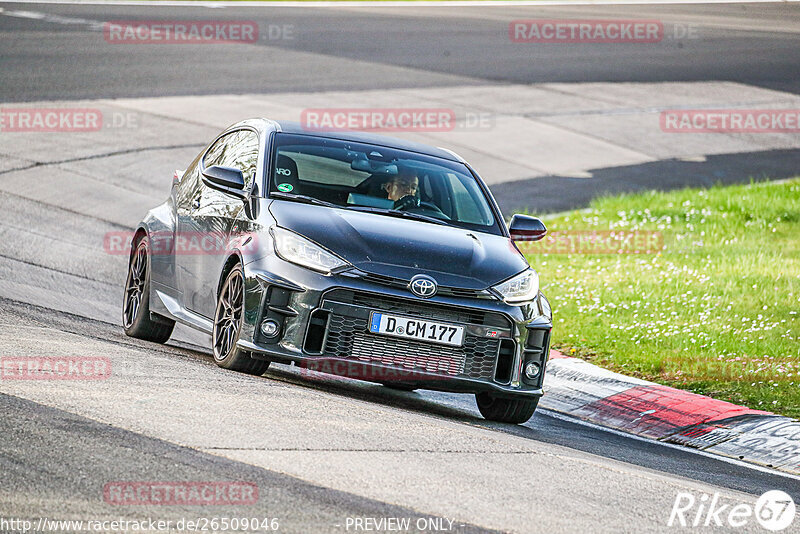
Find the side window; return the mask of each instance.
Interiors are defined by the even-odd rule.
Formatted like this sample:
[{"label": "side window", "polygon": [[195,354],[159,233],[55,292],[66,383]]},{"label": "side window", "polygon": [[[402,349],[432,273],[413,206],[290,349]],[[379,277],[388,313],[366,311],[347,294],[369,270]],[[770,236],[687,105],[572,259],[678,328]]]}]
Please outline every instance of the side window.
[{"label": "side window", "polygon": [[469,188],[456,174],[447,173],[453,191],[454,199],[454,203],[457,207],[458,211],[458,218],[463,222],[480,225],[489,225],[493,224],[493,218],[480,203],[476,201],[475,197],[481,194],[474,182],[467,182],[470,186]]},{"label": "side window", "polygon": [[239,132],[233,132],[218,139],[208,150],[203,159],[203,163],[204,169],[214,165],[219,165],[228,166],[223,162],[230,159],[228,156],[232,142]]},{"label": "side window", "polygon": [[199,177],[199,165],[200,157],[198,155],[185,172],[177,188],[176,195],[176,202],[180,205],[187,205],[198,196],[201,190],[202,183]]},{"label": "side window", "polygon": [[250,187],[255,176],[259,147],[257,134],[250,130],[239,130],[226,135],[215,142],[206,154],[203,161],[205,168],[215,165],[237,168],[243,172],[246,187]]}]

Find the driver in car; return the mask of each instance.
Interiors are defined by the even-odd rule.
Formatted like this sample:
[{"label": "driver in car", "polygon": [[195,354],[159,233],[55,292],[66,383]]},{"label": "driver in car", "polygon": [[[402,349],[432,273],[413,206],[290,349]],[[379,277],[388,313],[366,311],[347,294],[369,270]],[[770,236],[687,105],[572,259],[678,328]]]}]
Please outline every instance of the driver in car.
[{"label": "driver in car", "polygon": [[419,179],[415,170],[411,169],[399,169],[397,174],[390,180],[383,184],[383,188],[386,192],[390,200],[394,201],[393,209],[399,210],[403,210],[420,206],[420,200],[416,195],[419,183]]}]

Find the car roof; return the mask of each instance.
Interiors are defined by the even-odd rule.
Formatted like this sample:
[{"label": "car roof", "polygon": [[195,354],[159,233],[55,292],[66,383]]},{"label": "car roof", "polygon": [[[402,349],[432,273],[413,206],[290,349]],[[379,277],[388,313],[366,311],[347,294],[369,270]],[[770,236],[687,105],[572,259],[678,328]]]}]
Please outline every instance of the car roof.
[{"label": "car roof", "polygon": [[281,121],[271,121],[279,125],[279,131],[284,133],[304,135],[371,144],[418,153],[458,162],[465,162],[460,156],[449,150],[411,141],[366,132],[344,131],[320,131],[305,129],[299,122],[279,120]]}]

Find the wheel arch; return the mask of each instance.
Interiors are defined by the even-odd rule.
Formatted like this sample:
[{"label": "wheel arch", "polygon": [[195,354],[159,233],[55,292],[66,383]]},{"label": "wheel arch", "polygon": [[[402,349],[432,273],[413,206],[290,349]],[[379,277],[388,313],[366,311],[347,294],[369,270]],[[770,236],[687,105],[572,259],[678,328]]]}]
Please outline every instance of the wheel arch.
[{"label": "wheel arch", "polygon": [[238,264],[243,266],[243,261],[240,253],[238,250],[231,253],[226,259],[220,274],[215,293],[217,297],[219,296],[226,278],[232,269]]},{"label": "wheel arch", "polygon": [[[129,262],[131,261],[135,252],[136,247],[142,237],[148,235],[148,231],[144,225],[139,225],[134,232],[131,241],[131,246],[129,252]],[[149,262],[149,256],[148,259]]]}]

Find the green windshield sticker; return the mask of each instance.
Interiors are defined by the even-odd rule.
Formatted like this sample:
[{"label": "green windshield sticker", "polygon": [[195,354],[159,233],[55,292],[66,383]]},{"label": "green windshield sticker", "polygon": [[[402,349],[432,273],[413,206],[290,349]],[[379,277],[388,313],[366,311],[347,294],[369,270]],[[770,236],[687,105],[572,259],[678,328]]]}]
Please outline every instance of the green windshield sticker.
[{"label": "green windshield sticker", "polygon": [[277,186],[277,190],[284,192],[290,192],[293,190],[293,186],[291,184],[287,183],[282,183]]}]

